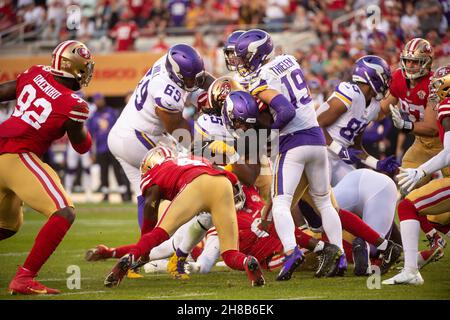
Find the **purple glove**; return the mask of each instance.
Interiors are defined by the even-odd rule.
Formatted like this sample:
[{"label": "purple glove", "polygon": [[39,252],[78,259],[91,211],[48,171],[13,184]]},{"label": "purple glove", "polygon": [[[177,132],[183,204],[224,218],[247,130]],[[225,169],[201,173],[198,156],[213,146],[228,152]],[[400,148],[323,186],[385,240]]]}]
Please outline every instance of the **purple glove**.
[{"label": "purple glove", "polygon": [[350,164],[356,164],[361,162],[361,159],[357,156],[359,155],[364,151],[352,148],[349,148],[347,149],[343,147],[339,153],[339,156],[345,163]]},{"label": "purple glove", "polygon": [[377,171],[381,171],[385,172],[389,174],[395,173],[398,168],[400,165],[400,163],[396,160],[394,155],[392,155],[382,160],[379,160],[376,167]]}]

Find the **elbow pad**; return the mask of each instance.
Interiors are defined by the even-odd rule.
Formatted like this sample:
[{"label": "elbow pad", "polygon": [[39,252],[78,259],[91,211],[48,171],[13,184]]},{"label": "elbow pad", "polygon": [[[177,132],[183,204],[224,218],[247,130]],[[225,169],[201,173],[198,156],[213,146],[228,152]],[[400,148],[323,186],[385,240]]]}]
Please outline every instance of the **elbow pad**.
[{"label": "elbow pad", "polygon": [[281,129],[291,121],[295,116],[295,108],[290,101],[285,98],[283,94],[279,94],[272,99],[270,103],[270,107],[276,112],[276,118],[275,122],[271,126],[272,129]]},{"label": "elbow pad", "polygon": [[88,131],[86,137],[81,143],[75,144],[72,143],[73,148],[80,154],[83,154],[89,151],[92,145],[92,138],[89,132]]}]

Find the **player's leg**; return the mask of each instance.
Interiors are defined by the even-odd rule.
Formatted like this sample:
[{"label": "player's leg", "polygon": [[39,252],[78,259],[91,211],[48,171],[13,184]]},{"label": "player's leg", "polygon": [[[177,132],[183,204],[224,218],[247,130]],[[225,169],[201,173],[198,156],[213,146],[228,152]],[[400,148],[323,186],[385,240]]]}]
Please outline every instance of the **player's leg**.
[{"label": "player's leg", "polygon": [[3,156],[8,164],[7,169],[2,172],[2,176],[8,187],[22,200],[35,210],[47,216],[48,220],[39,232],[35,240],[34,245],[24,263],[19,269],[9,287],[12,292],[25,294],[48,293],[46,294],[59,293],[58,290],[47,288],[38,282],[33,280],[41,268],[62,240],[75,219],[73,204],[62,187],[58,176],[54,170],[44,163],[35,155],[31,153],[25,153],[21,154],[9,154]]},{"label": "player's leg", "polygon": [[388,236],[391,229],[395,214],[397,199],[397,188],[394,182],[387,176],[371,170],[362,169],[362,175],[358,189],[363,206],[362,219],[372,228],[384,238]]},{"label": "player's leg", "polygon": [[325,147],[319,146],[308,146],[307,152],[311,158],[309,162],[306,163],[305,172],[309,182],[309,192],[318,211],[321,216],[324,230],[331,243],[337,245],[343,252],[342,237],[342,228],[340,220],[331,200],[329,178],[327,151]]},{"label": "player's leg", "polygon": [[119,162],[123,169],[137,197],[138,213],[138,220],[140,228],[142,229],[144,225],[144,220],[143,215],[145,202],[140,190],[140,166],[141,162],[148,151],[155,146],[154,141],[143,133],[136,132],[122,131],[114,126],[108,136],[108,146],[111,152]]},{"label": "player's leg", "polygon": [[291,212],[291,208],[294,198],[294,193],[300,199],[308,184],[304,184],[302,190],[300,190],[301,180],[306,161],[308,161],[307,146],[299,146],[278,155],[274,168],[274,172],[272,186],[272,210],[274,225],[277,233],[283,246],[284,253],[286,254],[283,266],[277,278],[278,281],[285,281],[290,279],[295,269],[303,262],[304,258],[296,242],[295,235],[295,224]]},{"label": "player's leg", "polygon": [[180,228],[175,234],[179,233],[179,239],[174,244],[177,251],[172,256],[167,266],[170,274],[175,278],[180,279],[187,278],[187,275],[184,271],[184,265],[189,254],[196,245],[205,237],[206,233],[212,226],[212,218],[209,213],[203,212],[194,217],[191,221],[187,223],[185,228]]},{"label": "player's leg", "polygon": [[210,182],[202,184],[203,193],[209,192],[209,196],[206,202],[207,206],[206,210],[211,213],[212,221],[217,231],[220,245],[220,253],[226,265],[232,269],[246,271],[247,275],[253,286],[261,286],[266,283],[262,274],[258,260],[252,256],[248,256],[238,251],[239,236],[237,219],[232,185],[226,177],[222,176],[209,177],[205,182]]},{"label": "player's leg", "polygon": [[404,251],[405,267],[401,273],[394,277],[383,282],[386,284],[396,284],[400,283],[413,284],[422,284],[423,280],[418,270],[418,247],[420,227],[420,223],[418,217],[426,215],[436,215],[447,211],[450,206],[450,199],[448,195],[450,191],[450,178],[445,178],[434,180],[418,189],[413,190],[408,196],[399,203],[398,208],[398,213],[400,221],[400,226]]}]

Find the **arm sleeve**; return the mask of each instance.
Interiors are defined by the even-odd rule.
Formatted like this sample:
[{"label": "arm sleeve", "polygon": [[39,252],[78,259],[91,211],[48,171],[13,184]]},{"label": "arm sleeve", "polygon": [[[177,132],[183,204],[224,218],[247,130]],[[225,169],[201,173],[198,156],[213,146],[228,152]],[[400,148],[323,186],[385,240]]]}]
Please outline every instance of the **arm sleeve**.
[{"label": "arm sleeve", "polygon": [[275,113],[275,120],[271,127],[273,129],[281,129],[287,125],[295,116],[296,113],[295,108],[290,101],[288,101],[282,94],[278,94],[280,95],[275,96],[270,103],[270,107]]}]

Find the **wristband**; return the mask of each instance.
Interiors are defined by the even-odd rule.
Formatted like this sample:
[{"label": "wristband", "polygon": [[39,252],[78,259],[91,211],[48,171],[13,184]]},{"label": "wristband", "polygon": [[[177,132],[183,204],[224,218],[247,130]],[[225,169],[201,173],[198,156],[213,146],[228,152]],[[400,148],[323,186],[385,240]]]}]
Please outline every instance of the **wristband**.
[{"label": "wristband", "polygon": [[361,162],[367,166],[373,169],[377,169],[377,164],[379,160],[374,157],[369,155],[366,159],[362,160]]},{"label": "wristband", "polygon": [[331,151],[337,155],[339,155],[339,154],[341,151],[343,147],[340,144],[333,140],[329,146],[328,147]]}]

